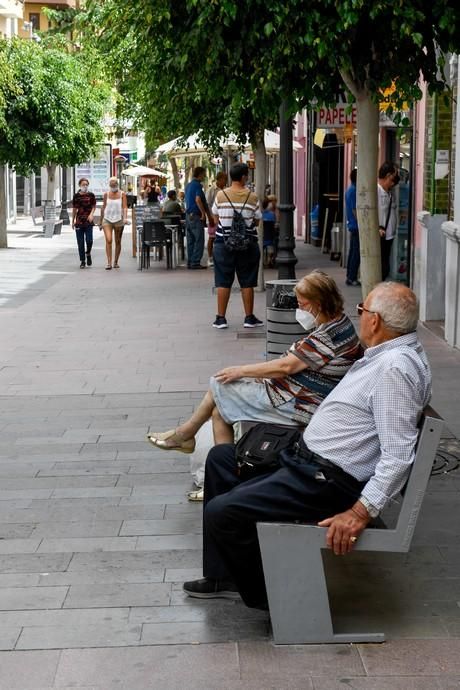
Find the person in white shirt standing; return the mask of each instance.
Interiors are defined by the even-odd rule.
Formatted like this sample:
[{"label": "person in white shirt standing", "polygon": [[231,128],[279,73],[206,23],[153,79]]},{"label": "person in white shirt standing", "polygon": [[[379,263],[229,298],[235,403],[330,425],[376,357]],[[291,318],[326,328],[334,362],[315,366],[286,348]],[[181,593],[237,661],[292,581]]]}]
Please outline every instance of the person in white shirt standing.
[{"label": "person in white shirt standing", "polygon": [[106,270],[112,270],[112,253],[113,233],[115,233],[115,254],[113,268],[119,268],[118,260],[121,252],[121,241],[124,227],[127,223],[127,211],[128,213],[126,194],[119,189],[118,181],[116,177],[111,177],[109,181],[109,191],[104,194],[101,212],[101,226],[104,232],[106,243],[106,247],[107,263]]},{"label": "person in white shirt standing", "polygon": [[378,210],[379,232],[381,239],[381,254],[382,280],[386,279],[390,272],[390,258],[393,241],[396,234],[397,226],[397,212],[396,201],[392,191],[399,182],[398,168],[393,162],[386,162],[381,165],[378,174]]}]

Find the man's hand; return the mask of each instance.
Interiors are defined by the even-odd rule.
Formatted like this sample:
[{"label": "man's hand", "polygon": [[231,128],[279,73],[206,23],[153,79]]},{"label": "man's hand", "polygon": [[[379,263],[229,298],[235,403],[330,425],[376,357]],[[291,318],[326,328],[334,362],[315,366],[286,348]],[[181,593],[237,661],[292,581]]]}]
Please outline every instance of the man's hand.
[{"label": "man's hand", "polygon": [[358,502],[352,508],[342,513],[333,516],[318,523],[319,527],[328,527],[326,540],[328,548],[332,548],[336,555],[344,555],[352,550],[354,543],[370,521],[370,517],[362,504]]},{"label": "man's hand", "polygon": [[214,377],[220,383],[226,384],[244,377],[241,366],[231,366],[223,369],[216,373]]},{"label": "man's hand", "polygon": [[381,227],[379,227],[379,233],[382,238],[385,238],[386,234],[385,228]]}]

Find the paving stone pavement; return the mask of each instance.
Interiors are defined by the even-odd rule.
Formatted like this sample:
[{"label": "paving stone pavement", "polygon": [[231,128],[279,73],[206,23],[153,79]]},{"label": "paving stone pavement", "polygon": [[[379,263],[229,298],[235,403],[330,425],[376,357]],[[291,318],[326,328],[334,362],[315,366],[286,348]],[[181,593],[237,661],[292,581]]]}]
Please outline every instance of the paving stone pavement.
[{"label": "paving stone pavement", "polygon": [[[232,295],[227,332],[210,328],[215,310],[211,272],[168,271],[155,262],[149,271],[137,272],[127,231],[119,271],[105,272],[102,239],[96,236],[93,268],[80,271],[73,233],[65,227],[61,236],[44,240],[25,220],[10,228],[10,248],[0,254],[0,690],[142,690],[146,689],[175,690],[301,690],[452,690],[460,687],[460,471],[455,469],[460,437],[459,404],[460,355],[422,326],[419,331],[429,353],[435,378],[433,404],[448,421],[442,446],[451,464],[432,478],[410,554],[353,554],[345,559],[326,558],[331,600],[338,627],[363,625],[387,632],[388,641],[381,645],[319,645],[274,647],[267,614],[247,609],[239,602],[188,600],[182,593],[181,582],[201,575],[201,507],[187,502],[184,494],[191,486],[188,457],[173,452],[165,457],[147,446],[146,432],[175,425],[191,413],[204,391],[210,375],[225,364],[264,360],[264,337],[244,337],[239,294]],[[344,270],[314,247],[299,244],[297,276],[317,266],[327,269],[344,285]],[[360,299],[358,288],[344,288],[348,313]],[[264,317],[265,294],[256,294],[256,315]]]}]

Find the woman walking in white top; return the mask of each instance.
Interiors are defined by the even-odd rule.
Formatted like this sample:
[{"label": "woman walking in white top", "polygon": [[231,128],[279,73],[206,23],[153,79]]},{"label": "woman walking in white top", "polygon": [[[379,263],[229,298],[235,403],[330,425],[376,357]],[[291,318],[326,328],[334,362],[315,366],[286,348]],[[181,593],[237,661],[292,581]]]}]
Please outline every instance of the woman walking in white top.
[{"label": "woman walking in white top", "polygon": [[104,194],[101,212],[101,225],[105,235],[107,262],[106,270],[112,270],[112,253],[113,233],[115,233],[115,254],[113,268],[119,268],[118,260],[121,252],[121,242],[124,225],[127,224],[127,203],[126,194],[119,189],[118,181],[116,177],[111,177],[109,181],[109,191]]}]

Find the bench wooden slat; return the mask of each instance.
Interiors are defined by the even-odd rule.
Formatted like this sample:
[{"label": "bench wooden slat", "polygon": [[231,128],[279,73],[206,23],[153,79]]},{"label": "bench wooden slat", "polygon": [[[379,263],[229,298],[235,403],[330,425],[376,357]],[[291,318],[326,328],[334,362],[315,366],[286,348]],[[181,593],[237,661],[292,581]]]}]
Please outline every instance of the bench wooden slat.
[{"label": "bench wooden slat", "polygon": [[[336,634],[333,629],[326,581],[321,551],[326,549],[326,529],[313,525],[270,523],[258,523],[257,527],[262,557],[274,639],[277,644],[360,642],[380,642],[385,640],[385,634],[372,632]],[[440,439],[444,422],[431,408],[427,408],[424,412],[414,461],[403,497],[395,529],[365,529],[355,546],[355,550],[399,552],[408,552]]]}]

